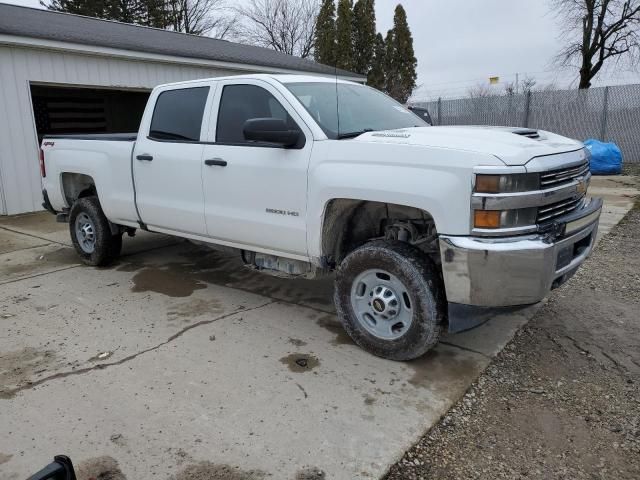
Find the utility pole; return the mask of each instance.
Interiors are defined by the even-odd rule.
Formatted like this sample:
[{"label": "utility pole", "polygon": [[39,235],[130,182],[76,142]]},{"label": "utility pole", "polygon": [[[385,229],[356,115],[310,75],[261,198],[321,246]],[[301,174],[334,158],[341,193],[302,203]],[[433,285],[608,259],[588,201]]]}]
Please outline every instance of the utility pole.
[{"label": "utility pole", "polygon": [[516,76],[515,85],[515,93],[518,94],[519,92],[519,73],[516,73],[515,76]]}]

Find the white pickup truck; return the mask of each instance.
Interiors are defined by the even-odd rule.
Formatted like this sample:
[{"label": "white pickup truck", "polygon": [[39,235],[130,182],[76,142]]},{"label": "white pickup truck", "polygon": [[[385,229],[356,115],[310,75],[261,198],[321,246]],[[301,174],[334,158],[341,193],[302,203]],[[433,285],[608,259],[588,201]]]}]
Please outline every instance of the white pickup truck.
[{"label": "white pickup truck", "polygon": [[374,354],[397,361],[416,358],[434,346],[445,327],[457,332],[501,307],[536,303],[568,279],[585,259],[594,245],[602,201],[585,197],[589,179],[589,154],[581,143],[548,132],[506,127],[431,127],[397,102],[369,87],[332,78],[285,75],[250,75],[192,81],[160,86],[152,91],[138,134],[48,136],[42,141],[41,160],[45,208],[69,223],[72,240],[80,257],[89,265],[106,265],[119,255],[123,233],[133,234],[138,227],[237,250],[248,267],[264,272],[308,278],[335,271],[335,306],[346,330],[356,343]]}]

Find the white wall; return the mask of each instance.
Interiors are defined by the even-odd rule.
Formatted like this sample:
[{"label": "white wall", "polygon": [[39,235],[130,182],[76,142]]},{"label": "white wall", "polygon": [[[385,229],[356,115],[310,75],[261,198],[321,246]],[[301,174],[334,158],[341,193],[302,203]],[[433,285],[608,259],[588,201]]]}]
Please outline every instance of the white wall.
[{"label": "white wall", "polygon": [[151,88],[159,84],[177,81],[243,73],[238,71],[224,70],[220,68],[146,60],[119,58],[111,56],[103,56],[6,45],[0,45],[0,214],[17,214],[41,209],[41,187],[38,158],[38,147],[29,89],[29,82],[119,88]]}]

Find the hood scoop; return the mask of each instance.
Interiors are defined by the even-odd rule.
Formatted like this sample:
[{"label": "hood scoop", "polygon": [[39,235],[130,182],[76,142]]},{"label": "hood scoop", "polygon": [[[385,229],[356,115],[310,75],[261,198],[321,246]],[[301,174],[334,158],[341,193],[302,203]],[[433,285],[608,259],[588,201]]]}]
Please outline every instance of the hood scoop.
[{"label": "hood scoop", "polygon": [[537,130],[525,128],[521,128],[519,129],[513,129],[512,133],[529,138],[534,139],[540,139],[540,135]]}]

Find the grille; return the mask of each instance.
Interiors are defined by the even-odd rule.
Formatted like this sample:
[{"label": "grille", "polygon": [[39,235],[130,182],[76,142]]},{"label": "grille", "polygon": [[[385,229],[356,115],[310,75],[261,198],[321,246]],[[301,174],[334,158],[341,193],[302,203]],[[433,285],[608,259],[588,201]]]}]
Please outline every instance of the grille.
[{"label": "grille", "polygon": [[585,162],[579,165],[545,172],[540,175],[540,184],[542,189],[560,186],[569,183],[578,177],[585,175],[589,170],[589,162]]},{"label": "grille", "polygon": [[540,137],[538,131],[530,129],[520,129],[518,130],[514,130],[513,133],[522,136],[533,139],[539,139]]},{"label": "grille", "polygon": [[553,219],[571,212],[575,210],[581,206],[585,195],[581,195],[581,196],[563,200],[558,202],[546,205],[538,208],[537,223],[542,223]]}]

